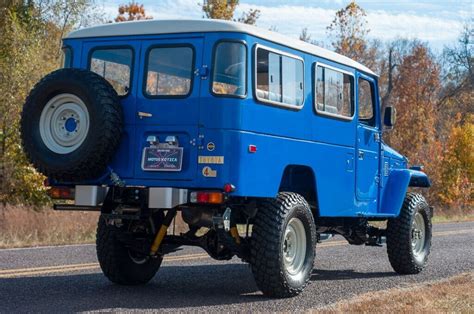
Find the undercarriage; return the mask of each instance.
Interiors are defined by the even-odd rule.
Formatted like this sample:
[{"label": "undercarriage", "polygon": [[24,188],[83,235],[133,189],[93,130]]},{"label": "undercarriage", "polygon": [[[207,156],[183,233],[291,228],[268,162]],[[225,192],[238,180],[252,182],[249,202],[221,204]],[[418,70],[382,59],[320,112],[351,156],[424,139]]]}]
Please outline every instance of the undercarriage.
[{"label": "undercarriage", "polygon": [[[213,258],[217,260],[229,260],[235,255],[248,263],[251,243],[253,220],[258,209],[259,199],[227,199],[226,205],[212,206],[184,205],[170,209],[150,209],[143,200],[147,200],[146,189],[134,188],[113,188],[107,195],[101,210],[101,216],[110,227],[114,227],[120,230],[119,235],[120,240],[130,251],[139,256],[162,256],[179,250],[181,246],[192,246],[201,247]],[[319,242],[334,235],[342,235],[350,244],[380,246],[384,242],[385,230],[371,225],[366,218],[316,218],[317,241]],[[176,220],[181,221],[179,231],[176,231]],[[70,206],[58,206],[57,209],[71,209]],[[183,231],[183,221],[186,227]],[[176,218],[181,215],[181,219]]]}]

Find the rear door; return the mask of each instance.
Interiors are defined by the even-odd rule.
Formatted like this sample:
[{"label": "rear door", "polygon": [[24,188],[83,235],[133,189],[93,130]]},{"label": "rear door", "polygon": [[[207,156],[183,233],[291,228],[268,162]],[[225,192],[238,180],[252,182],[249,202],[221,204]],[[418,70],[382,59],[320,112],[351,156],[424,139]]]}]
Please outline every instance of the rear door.
[{"label": "rear door", "polygon": [[84,41],[82,55],[88,58],[81,58],[82,62],[81,67],[88,69],[102,76],[114,87],[120,98],[124,114],[124,127],[121,142],[118,150],[111,164],[111,168],[123,178],[129,178],[133,177],[134,170],[131,162],[134,158],[133,151],[134,144],[136,101],[135,95],[137,88],[136,84],[138,73],[138,57],[140,53],[140,41],[125,41],[121,40],[105,41],[93,41]]},{"label": "rear door", "polygon": [[202,64],[203,37],[194,37],[183,39],[151,40],[142,42],[139,82],[139,89],[137,93],[135,121],[136,125],[135,177],[143,179],[166,180],[190,180],[194,178],[197,168],[197,147],[199,114],[200,90],[201,81],[199,74]]}]

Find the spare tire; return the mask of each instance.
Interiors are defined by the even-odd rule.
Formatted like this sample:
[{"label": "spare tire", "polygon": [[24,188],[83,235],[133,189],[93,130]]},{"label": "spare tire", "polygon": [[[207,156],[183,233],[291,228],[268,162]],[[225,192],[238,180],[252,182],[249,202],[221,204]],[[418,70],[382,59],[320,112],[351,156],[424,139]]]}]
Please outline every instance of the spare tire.
[{"label": "spare tire", "polygon": [[52,179],[63,182],[75,182],[99,177],[104,171],[119,146],[123,125],[123,114],[119,97],[111,85],[102,77],[88,70],[67,68],[54,71],[43,78],[32,90],[26,100],[21,117],[21,137],[23,148],[30,162],[42,173]]}]

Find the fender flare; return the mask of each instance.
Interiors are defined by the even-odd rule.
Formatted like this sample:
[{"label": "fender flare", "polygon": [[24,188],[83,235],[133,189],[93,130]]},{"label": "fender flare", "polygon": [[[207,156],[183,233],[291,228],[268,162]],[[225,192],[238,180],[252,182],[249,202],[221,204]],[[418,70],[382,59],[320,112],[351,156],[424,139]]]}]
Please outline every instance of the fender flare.
[{"label": "fender flare", "polygon": [[384,188],[381,200],[381,212],[397,216],[399,215],[408,187],[430,187],[431,183],[428,177],[424,172],[412,169],[395,169],[390,172],[389,177]]}]

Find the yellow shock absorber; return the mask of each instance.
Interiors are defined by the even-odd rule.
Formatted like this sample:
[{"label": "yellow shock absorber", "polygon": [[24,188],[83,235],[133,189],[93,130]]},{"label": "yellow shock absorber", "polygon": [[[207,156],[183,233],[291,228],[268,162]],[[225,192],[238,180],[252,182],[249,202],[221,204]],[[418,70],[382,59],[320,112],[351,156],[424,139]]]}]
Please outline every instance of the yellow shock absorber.
[{"label": "yellow shock absorber", "polygon": [[175,216],[176,216],[177,210],[178,209],[170,209],[166,215],[160,228],[157,234],[156,235],[152,245],[150,249],[150,255],[155,255],[159,248],[163,240],[167,233],[167,230]]},{"label": "yellow shock absorber", "polygon": [[234,239],[236,243],[236,244],[240,244],[241,242],[240,236],[239,235],[238,230],[236,226],[234,226],[230,228],[230,233],[231,235]]}]

